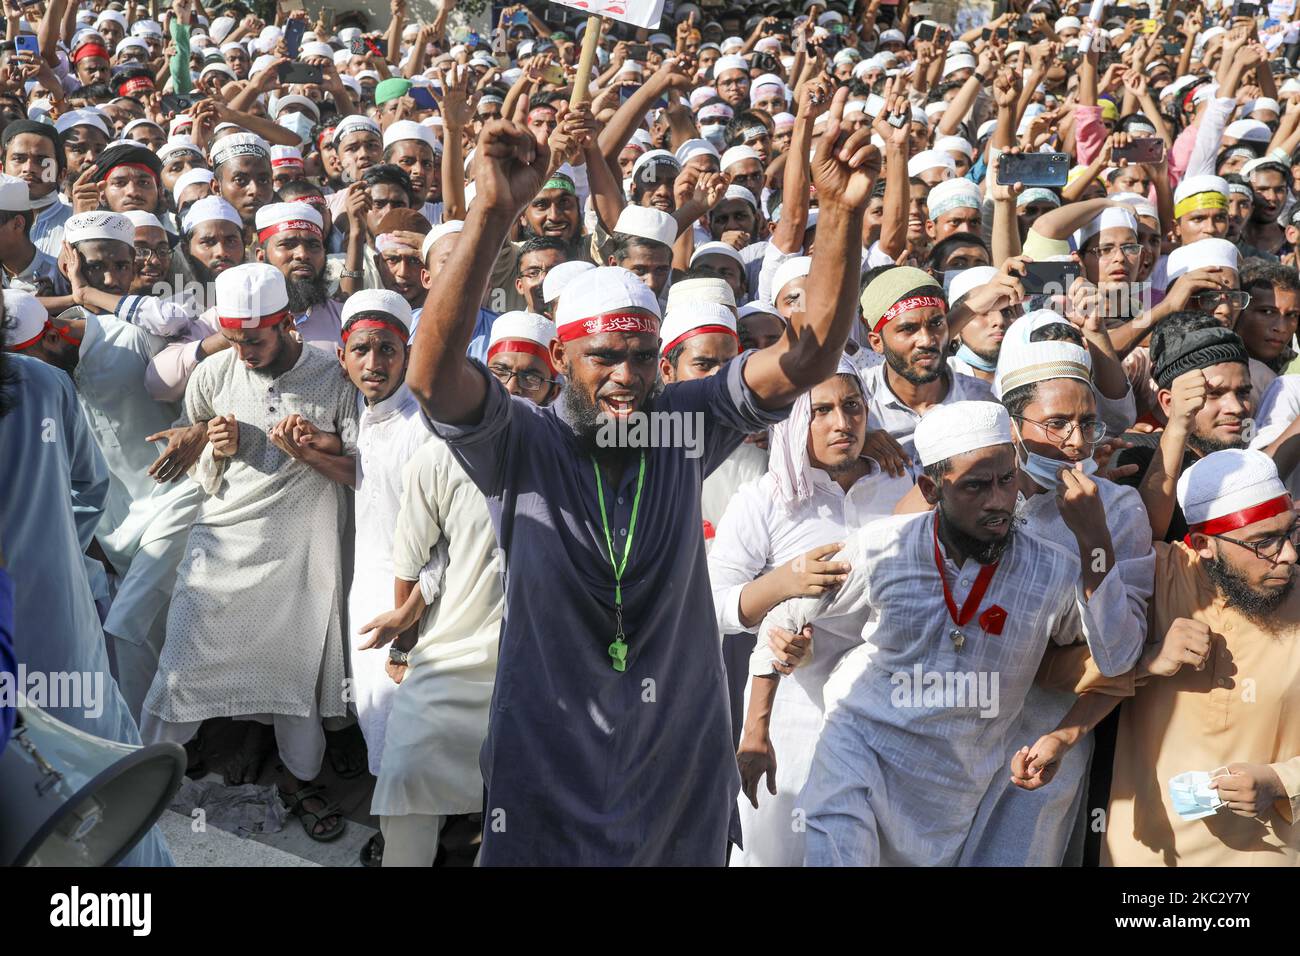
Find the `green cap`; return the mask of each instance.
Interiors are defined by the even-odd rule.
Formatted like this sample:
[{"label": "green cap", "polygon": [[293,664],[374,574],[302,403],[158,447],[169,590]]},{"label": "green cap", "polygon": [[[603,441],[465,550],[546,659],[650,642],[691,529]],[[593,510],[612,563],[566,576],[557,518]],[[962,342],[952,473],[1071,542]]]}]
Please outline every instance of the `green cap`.
[{"label": "green cap", "polygon": [[376,85],[374,96],[376,106],[405,95],[412,88],[413,84],[410,80],[398,77],[385,79]]}]

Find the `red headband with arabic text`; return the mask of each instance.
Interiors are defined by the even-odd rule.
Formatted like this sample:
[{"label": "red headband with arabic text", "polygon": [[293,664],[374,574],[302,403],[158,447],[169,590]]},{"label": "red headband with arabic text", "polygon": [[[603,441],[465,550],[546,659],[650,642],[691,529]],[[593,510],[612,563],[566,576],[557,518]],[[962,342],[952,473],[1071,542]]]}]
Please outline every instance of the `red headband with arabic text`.
[{"label": "red headband with arabic text", "polygon": [[659,330],[659,322],[654,316],[633,312],[619,312],[615,311],[568,322],[558,328],[558,337],[561,342],[567,342],[579,338],[611,332],[642,333],[657,335]]},{"label": "red headband with arabic text", "polygon": [[947,305],[941,297],[929,295],[910,296],[901,300],[885,311],[873,327],[872,331],[879,332],[884,325],[901,315],[909,311],[931,307],[945,309]]},{"label": "red headband with arabic text", "polygon": [[292,219],[272,224],[258,231],[258,241],[264,243],[278,233],[288,231],[309,231],[318,237],[322,237],[322,229],[315,224],[305,219]]}]

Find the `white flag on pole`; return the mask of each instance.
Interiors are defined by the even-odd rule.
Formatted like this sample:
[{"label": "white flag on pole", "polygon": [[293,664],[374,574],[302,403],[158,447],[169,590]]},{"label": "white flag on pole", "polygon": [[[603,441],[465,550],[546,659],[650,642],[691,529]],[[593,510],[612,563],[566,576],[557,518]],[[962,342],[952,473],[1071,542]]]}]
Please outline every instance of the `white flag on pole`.
[{"label": "white flag on pole", "polygon": [[587,15],[604,17],[649,29],[658,28],[663,12],[664,0],[552,0],[560,5],[579,11]]}]

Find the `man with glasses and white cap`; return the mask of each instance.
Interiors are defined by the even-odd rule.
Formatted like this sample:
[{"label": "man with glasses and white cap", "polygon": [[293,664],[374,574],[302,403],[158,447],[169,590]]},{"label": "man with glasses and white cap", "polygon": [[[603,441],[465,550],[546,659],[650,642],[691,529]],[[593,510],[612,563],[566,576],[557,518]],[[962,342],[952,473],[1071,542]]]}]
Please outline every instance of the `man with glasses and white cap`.
[{"label": "man with glasses and white cap", "polygon": [[1293,649],[1300,624],[1300,600],[1294,586],[1300,536],[1294,505],[1270,457],[1256,450],[1224,449],[1201,458],[1178,479],[1176,494],[1189,526],[1184,540],[1158,546],[1149,642],[1136,669],[1109,686],[1083,695],[1055,731],[1020,749],[1012,765],[1013,778],[1028,790],[1052,785],[1056,767],[1076,741],[1124,700],[1119,720],[1101,865],[1106,866],[1297,866],[1300,862],[1300,725],[1289,718],[1300,687],[1300,660]]},{"label": "man with glasses and white cap", "polygon": [[[816,644],[816,621],[835,617],[860,626],[864,643],[848,652],[825,686],[826,718],[799,805],[806,815],[806,863],[812,866],[953,865],[958,862],[982,799],[1005,783],[1006,759],[1020,724],[1022,707],[1048,643],[1072,644],[1081,632],[1073,592],[1080,571],[1075,556],[1055,543],[1021,532],[1015,522],[1019,472],[1008,413],[998,404],[978,401],[947,404],[929,410],[916,428],[915,443],[925,472],[918,481],[933,511],[882,519],[851,535],[844,548],[828,560],[849,563],[846,579],[831,595],[790,599],[768,613],[750,667],[754,675],[789,674]],[[933,674],[962,676],[936,697]]]},{"label": "man with glasses and white cap", "polygon": [[205,719],[219,716],[252,718],[247,735],[225,770],[228,785],[256,781],[267,742],[260,721],[273,724],[285,769],[279,783],[312,840],[330,840],[343,831],[342,813],[306,784],[317,776],[326,747],[321,718],[345,716],[341,560],[343,487],[356,484],[357,390],[339,372],[337,355],[306,346],[293,332],[284,275],[267,263],[251,263],[225,270],[216,280],[218,323],[232,347],[200,365],[186,387],[184,423],[206,424],[206,441],[193,473],[205,496],[190,532],[173,594],[159,668],[144,706],[144,738],[188,743]]},{"label": "man with glasses and white cap", "polygon": [[[476,160],[477,193],[460,243],[432,288],[407,379],[435,427],[485,494],[507,557],[507,607],[491,722],[482,760],[486,793],[482,864],[538,862],[722,864],[736,785],[722,661],[703,569],[704,550],[697,502],[701,480],[749,434],[781,418],[797,396],[832,372],[853,321],[862,212],[879,167],[866,131],[843,137],[838,126],[847,91],[840,91],[813,167],[823,215],[808,307],[780,344],[739,357],[715,376],[658,389],[659,309],[654,295],[635,275],[615,267],[593,269],[574,278],[560,295],[554,357],[566,376],[557,412],[539,411],[509,396],[496,381],[462,356],[493,265],[483,251],[501,247],[511,223],[542,184],[548,153],[525,128],[502,120],[486,126]],[[697,442],[608,437],[652,412],[667,413],[684,437],[686,417],[704,428]],[[543,612],[537,590],[515,569],[546,566],[552,578]],[[564,701],[580,698],[592,702],[577,718]],[[628,740],[612,763],[609,741]],[[671,592],[681,597],[667,605],[655,596]],[[659,703],[647,708],[641,695],[651,691]],[[676,767],[671,780],[663,775],[664,759]],[[559,652],[564,666],[543,666]]]}]

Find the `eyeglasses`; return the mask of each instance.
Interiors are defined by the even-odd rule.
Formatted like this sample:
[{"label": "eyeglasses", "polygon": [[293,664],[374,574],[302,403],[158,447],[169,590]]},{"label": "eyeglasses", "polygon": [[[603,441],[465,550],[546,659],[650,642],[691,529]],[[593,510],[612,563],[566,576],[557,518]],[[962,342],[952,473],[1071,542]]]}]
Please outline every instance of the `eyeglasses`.
[{"label": "eyeglasses", "polygon": [[1257,557],[1275,564],[1288,540],[1300,555],[1300,522],[1296,522],[1285,534],[1269,537],[1256,542],[1247,542],[1221,535],[1211,535],[1211,536],[1240,546],[1252,552]]},{"label": "eyeglasses", "polygon": [[543,267],[531,267],[520,272],[520,277],[531,280],[541,278],[548,270]]},{"label": "eyeglasses", "polygon": [[172,252],[170,246],[149,247],[147,246],[137,246],[134,250],[134,257],[137,262],[144,262],[152,257],[160,263],[171,258]]},{"label": "eyeglasses", "polygon": [[1042,428],[1052,441],[1058,444],[1062,444],[1069,440],[1077,426],[1084,442],[1088,444],[1095,444],[1103,439],[1107,432],[1105,424],[1099,421],[1084,422],[1078,425],[1072,422],[1061,419],[1055,419],[1048,422],[1040,422],[1017,416],[1019,421],[1035,424]]},{"label": "eyeglasses", "polygon": [[1203,311],[1213,311],[1218,305],[1226,303],[1236,310],[1246,307],[1251,302],[1251,296],[1248,292],[1236,291],[1206,291],[1196,294],[1196,302]]},{"label": "eyeglasses", "polygon": [[1084,251],[1084,255],[1091,255],[1101,259],[1111,258],[1117,251],[1127,258],[1135,258],[1143,252],[1143,246],[1138,242],[1115,245],[1098,246]]},{"label": "eyeglasses", "polygon": [[527,393],[534,393],[555,382],[557,380],[547,378],[540,373],[532,370],[517,371],[498,366],[490,366],[489,371],[504,386],[508,387],[512,378],[517,378],[521,390]]}]

